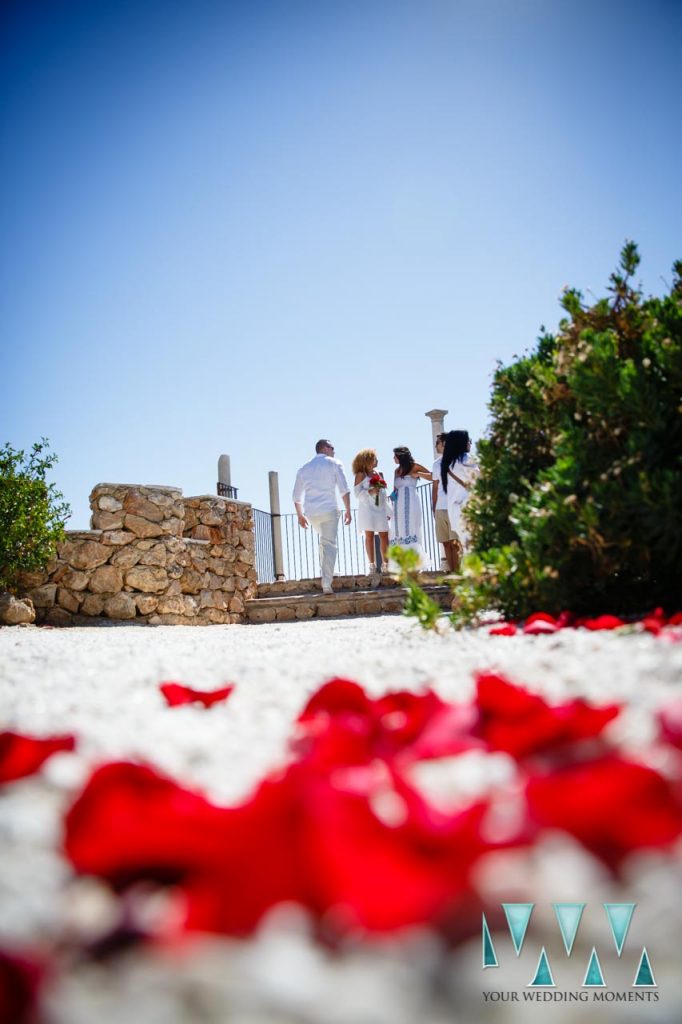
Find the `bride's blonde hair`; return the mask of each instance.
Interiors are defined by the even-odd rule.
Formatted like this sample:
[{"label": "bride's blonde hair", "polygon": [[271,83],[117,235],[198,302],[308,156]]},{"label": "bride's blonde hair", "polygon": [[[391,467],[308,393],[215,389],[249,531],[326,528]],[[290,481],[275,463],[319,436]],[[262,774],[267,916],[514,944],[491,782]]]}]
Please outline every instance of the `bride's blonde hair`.
[{"label": "bride's blonde hair", "polygon": [[352,464],[352,472],[356,474],[361,472],[369,475],[372,470],[374,462],[377,458],[377,452],[373,449],[364,449],[356,454]]}]

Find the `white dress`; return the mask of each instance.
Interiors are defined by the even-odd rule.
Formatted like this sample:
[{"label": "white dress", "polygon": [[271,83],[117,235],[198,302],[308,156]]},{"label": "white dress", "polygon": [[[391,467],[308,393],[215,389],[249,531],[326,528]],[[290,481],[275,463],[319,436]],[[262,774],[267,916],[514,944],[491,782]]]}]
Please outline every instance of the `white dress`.
[{"label": "white dress", "polygon": [[375,533],[383,533],[388,532],[388,521],[386,487],[379,490],[377,505],[374,494],[369,494],[370,480],[371,474],[363,479],[360,483],[354,486],[354,492],[358,502],[357,526],[358,532],[362,534],[367,531]]},{"label": "white dress", "polygon": [[[451,528],[457,535],[465,551],[470,547],[470,537],[468,524],[462,513],[469,499],[470,490],[456,481],[449,473],[447,483],[447,507]],[[479,471],[479,466],[465,455],[462,460],[452,463],[449,470],[470,486],[474,481]]]},{"label": "white dress", "polygon": [[410,548],[416,550],[419,557],[418,567],[422,568],[426,563],[426,558],[423,546],[423,525],[421,503],[417,493],[418,478],[414,476],[401,477],[396,474],[395,481],[395,489],[397,493],[391,525],[391,543],[404,548]]}]

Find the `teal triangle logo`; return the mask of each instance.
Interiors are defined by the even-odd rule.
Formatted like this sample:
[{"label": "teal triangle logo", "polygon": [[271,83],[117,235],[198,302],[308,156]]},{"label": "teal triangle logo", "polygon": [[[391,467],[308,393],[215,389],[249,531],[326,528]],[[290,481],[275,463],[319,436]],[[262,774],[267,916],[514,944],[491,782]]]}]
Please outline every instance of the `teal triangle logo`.
[{"label": "teal triangle logo", "polygon": [[503,903],[502,906],[504,910],[516,953],[518,957],[522,948],[527,928],[534,905],[533,903]]},{"label": "teal triangle logo", "polygon": [[583,987],[605,987],[605,983],[599,959],[595,948],[593,947],[588,966],[583,983]]},{"label": "teal triangle logo", "polygon": [[620,957],[636,904],[634,903],[604,903],[618,955]]},{"label": "teal triangle logo", "polygon": [[559,925],[567,955],[571,955],[572,948],[585,905],[585,903],[554,903],[553,906]]},{"label": "teal triangle logo", "polygon": [[554,979],[551,970],[548,958],[544,947],[543,946],[534,977],[527,987],[555,987]]},{"label": "teal triangle logo", "polygon": [[646,947],[643,948],[635,979],[633,983],[633,987],[657,987],[647,952]]},{"label": "teal triangle logo", "polygon": [[482,921],[482,966],[484,969],[490,967],[498,967],[498,962],[486,919],[485,914],[483,914]]}]

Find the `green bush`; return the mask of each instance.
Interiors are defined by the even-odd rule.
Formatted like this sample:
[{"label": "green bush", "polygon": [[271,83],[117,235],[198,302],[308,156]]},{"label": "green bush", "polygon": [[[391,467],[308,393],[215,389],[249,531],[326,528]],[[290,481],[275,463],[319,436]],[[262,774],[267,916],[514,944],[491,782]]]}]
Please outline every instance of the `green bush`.
[{"label": "green bush", "polygon": [[567,314],[555,336],[543,331],[534,352],[496,371],[490,405],[492,420],[488,435],[479,447],[481,474],[468,507],[474,547],[455,589],[455,621],[469,621],[484,608],[497,608],[508,617],[521,617],[535,610],[589,612],[611,611],[634,612],[654,605],[679,606],[682,564],[682,261],[676,263],[670,295],[644,299],[631,280],[640,261],[635,244],[627,242],[621,253],[620,270],[611,276],[609,295],[587,308],[578,290],[566,290],[561,303]]},{"label": "green bush", "polygon": [[50,446],[45,438],[33,445],[30,453],[14,450],[8,443],[0,451],[0,589],[17,590],[22,574],[43,569],[54,556],[57,543],[64,535],[64,523],[70,514],[70,509],[53,483],[47,484],[45,478],[47,472],[57,461],[56,454],[44,454]]}]

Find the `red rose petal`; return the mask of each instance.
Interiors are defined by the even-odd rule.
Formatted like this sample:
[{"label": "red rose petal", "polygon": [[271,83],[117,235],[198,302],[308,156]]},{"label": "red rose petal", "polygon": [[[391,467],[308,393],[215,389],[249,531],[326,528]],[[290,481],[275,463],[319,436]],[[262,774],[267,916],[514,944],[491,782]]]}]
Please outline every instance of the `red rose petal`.
[{"label": "red rose petal", "polygon": [[170,707],[174,707],[194,703],[198,703],[208,708],[215,704],[226,700],[234,690],[234,683],[213,691],[200,691],[179,683],[171,682],[159,683],[159,688]]},{"label": "red rose petal", "polygon": [[0,949],[0,1021],[10,1024],[28,1024],[36,1019],[34,1015],[37,1002],[39,988],[44,971],[43,965],[28,959]]},{"label": "red rose petal", "polygon": [[616,755],[611,755],[592,762],[567,767],[548,776],[531,778],[526,789],[529,812],[533,820],[543,827],[560,829],[568,832],[614,869],[630,852],[643,848],[664,848],[674,842],[682,832],[682,806],[671,784],[654,770]]},{"label": "red rose petal", "polygon": [[665,741],[682,750],[682,697],[676,697],[661,708],[658,712],[657,716],[659,724],[661,738]]},{"label": "red rose petal", "polygon": [[44,762],[54,754],[63,751],[71,751],[75,748],[76,738],[72,735],[38,738],[7,731],[0,734],[0,783],[7,783],[36,773]]},{"label": "red rose petal", "polygon": [[504,623],[497,626],[491,627],[488,632],[490,636],[514,636],[517,632],[517,628],[515,624],[511,623]]},{"label": "red rose petal", "polygon": [[554,622],[538,618],[531,622],[526,622],[523,628],[523,633],[527,635],[535,635],[552,634],[558,631],[560,627]]},{"label": "red rose petal", "polygon": [[479,722],[475,732],[492,749],[504,751],[518,758],[549,751],[598,736],[609,722],[619,714],[619,705],[594,707],[579,699],[555,706],[549,705],[542,697],[514,684],[501,675],[481,672],[477,677],[477,705],[479,712]]},{"label": "red rose petal", "polygon": [[620,628],[626,624],[623,620],[616,616],[606,614],[593,618],[581,620],[580,625],[587,629],[592,631],[611,630]]}]

